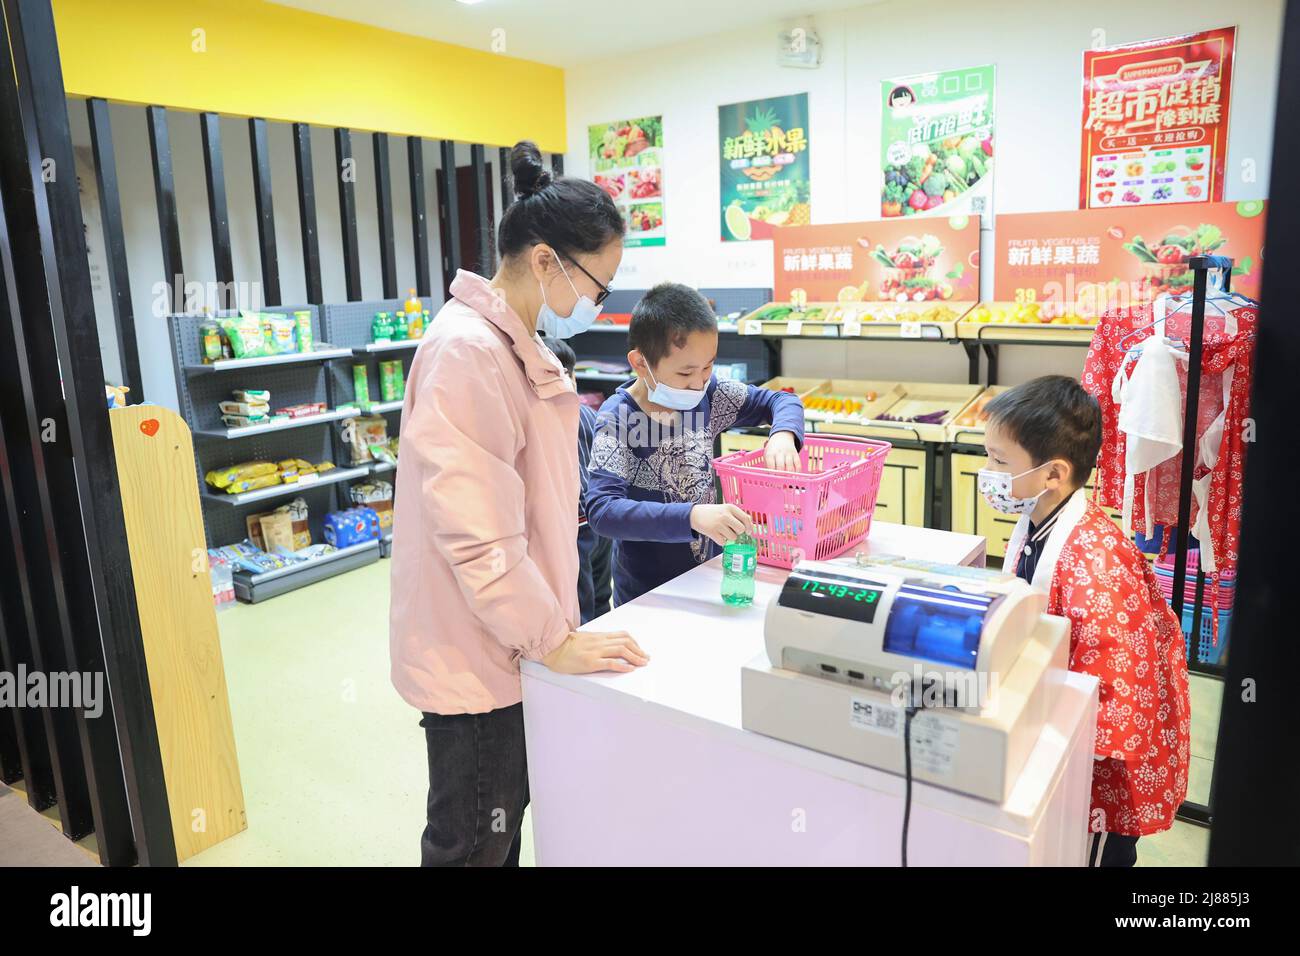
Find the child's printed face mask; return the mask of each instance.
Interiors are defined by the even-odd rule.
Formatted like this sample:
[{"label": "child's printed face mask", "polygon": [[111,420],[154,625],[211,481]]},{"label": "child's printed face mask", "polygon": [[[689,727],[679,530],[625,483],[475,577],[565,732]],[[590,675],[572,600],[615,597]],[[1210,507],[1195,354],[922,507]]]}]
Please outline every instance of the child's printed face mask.
[{"label": "child's printed face mask", "polygon": [[1014,481],[1045,466],[1050,462],[1045,462],[1018,475],[986,469],[980,469],[977,475],[978,489],[990,506],[1004,514],[1027,514],[1033,511],[1042,495],[1046,493],[1046,487],[1033,497],[1025,498],[1015,497],[1012,492]]}]

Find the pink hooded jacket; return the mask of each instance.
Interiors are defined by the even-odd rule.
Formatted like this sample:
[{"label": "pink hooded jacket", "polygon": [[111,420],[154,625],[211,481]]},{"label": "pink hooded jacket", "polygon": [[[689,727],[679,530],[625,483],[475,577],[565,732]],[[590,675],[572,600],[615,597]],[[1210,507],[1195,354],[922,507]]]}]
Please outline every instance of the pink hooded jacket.
[{"label": "pink hooded jacket", "polygon": [[518,657],[539,660],[561,643],[578,622],[576,533],[579,484],[577,457],[578,396],[559,362],[480,276],[460,270],[450,288],[453,297],[441,308],[415,355],[406,386],[396,487],[391,575],[390,646],[392,682],[403,698],[421,711],[441,714],[482,713],[522,701]]}]

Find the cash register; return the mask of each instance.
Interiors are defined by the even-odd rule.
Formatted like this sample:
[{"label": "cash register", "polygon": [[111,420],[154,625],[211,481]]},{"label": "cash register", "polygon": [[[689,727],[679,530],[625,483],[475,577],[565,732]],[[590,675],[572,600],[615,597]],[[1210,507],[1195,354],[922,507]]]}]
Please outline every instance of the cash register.
[{"label": "cash register", "polygon": [[1065,619],[1044,614],[1046,597],[1016,576],[957,566],[858,563],[852,560],[799,562],[767,607],[764,627],[765,651],[742,668],[742,724],[745,729],[899,775],[905,770],[904,733],[908,734],[913,778],[987,800],[1004,803],[1048,720],[1068,670],[1069,626]]}]

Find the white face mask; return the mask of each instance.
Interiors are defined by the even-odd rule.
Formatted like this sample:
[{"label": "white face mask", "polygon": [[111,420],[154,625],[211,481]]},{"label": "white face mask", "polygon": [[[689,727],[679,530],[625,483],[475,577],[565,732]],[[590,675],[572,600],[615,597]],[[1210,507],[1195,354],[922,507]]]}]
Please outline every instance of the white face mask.
[{"label": "white face mask", "polygon": [[547,304],[545,288],[539,281],[543,302],[538,312],[537,323],[538,330],[548,336],[561,339],[576,335],[590,328],[595,322],[603,307],[596,305],[592,299],[585,295],[579,295],[562,263],[557,255],[556,260],[564,276],[578,298],[569,316],[560,316]]},{"label": "white face mask", "polygon": [[671,387],[655,382],[653,375],[649,370],[649,365],[647,361],[646,370],[653,387],[649,393],[649,400],[655,404],[678,411],[686,411],[696,408],[704,398],[707,389],[687,389]]},{"label": "white face mask", "polygon": [[1045,462],[1018,475],[986,469],[980,469],[977,475],[978,489],[991,507],[1004,514],[1027,514],[1033,511],[1039,500],[1047,492],[1046,487],[1036,495],[1029,498],[1018,498],[1013,495],[1012,490],[1014,481],[1045,466],[1051,462]]}]

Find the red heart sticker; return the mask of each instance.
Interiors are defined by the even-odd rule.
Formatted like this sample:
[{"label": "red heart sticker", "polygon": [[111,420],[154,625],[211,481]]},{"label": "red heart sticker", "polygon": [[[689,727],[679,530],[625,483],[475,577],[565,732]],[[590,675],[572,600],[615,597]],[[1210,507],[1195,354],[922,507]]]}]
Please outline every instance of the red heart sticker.
[{"label": "red heart sticker", "polygon": [[151,437],[156,434],[160,426],[160,422],[156,419],[148,419],[142,421],[139,426],[141,431],[147,436]]}]

